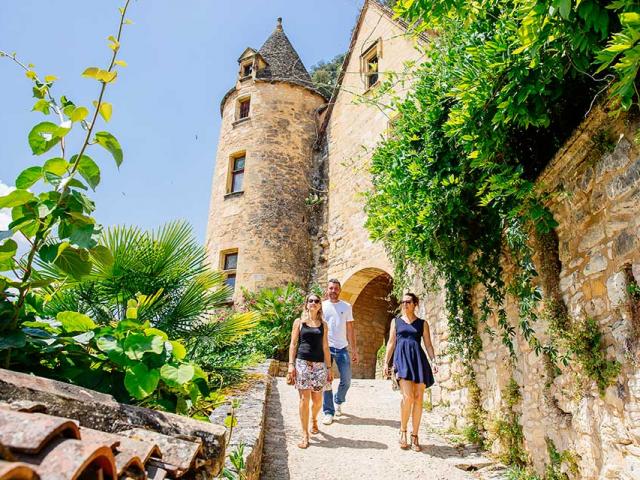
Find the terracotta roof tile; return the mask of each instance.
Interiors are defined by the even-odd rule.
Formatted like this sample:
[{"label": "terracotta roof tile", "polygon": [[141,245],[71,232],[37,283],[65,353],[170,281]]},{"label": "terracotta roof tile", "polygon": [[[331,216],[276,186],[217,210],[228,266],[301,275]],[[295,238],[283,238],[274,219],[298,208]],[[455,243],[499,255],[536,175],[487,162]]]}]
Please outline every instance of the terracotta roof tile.
[{"label": "terracotta roof tile", "polygon": [[76,439],[80,438],[79,428],[76,422],[65,418],[54,417],[39,413],[26,413],[4,409],[0,409],[0,442],[11,450],[22,453],[34,454],[39,452],[52,438],[63,437]]},{"label": "terracotta roof tile", "polygon": [[11,462],[0,460],[0,480],[35,480],[40,478],[30,465],[18,462]]},{"label": "terracotta roof tile", "polygon": [[202,448],[199,439],[195,438],[187,440],[168,436],[149,430],[137,428],[121,432],[122,435],[137,440],[156,443],[160,448],[163,454],[161,460],[152,459],[151,463],[168,471],[172,476],[179,477],[183,475],[191,469],[200,469],[206,462],[202,456]]},{"label": "terracotta roof tile", "polygon": [[111,479],[124,478],[161,480],[168,476],[174,478],[195,472],[210,463],[202,456],[203,450],[201,442],[198,438],[176,438],[149,430],[137,428],[117,433],[104,432],[84,427],[80,428],[75,420],[39,413],[18,412],[22,405],[1,404],[0,409],[0,459],[0,480],[20,480],[24,479],[65,480],[84,478],[96,478]]}]

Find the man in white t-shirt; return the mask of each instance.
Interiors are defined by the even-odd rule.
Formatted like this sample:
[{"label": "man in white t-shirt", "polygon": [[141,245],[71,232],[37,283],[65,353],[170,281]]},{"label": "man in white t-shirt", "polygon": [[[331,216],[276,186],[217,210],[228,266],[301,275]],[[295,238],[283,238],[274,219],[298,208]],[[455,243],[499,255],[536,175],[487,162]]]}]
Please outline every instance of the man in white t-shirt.
[{"label": "man in white t-shirt", "polygon": [[328,425],[332,423],[334,415],[338,416],[342,414],[341,407],[346,399],[346,395],[350,385],[352,376],[351,363],[358,364],[355,333],[353,322],[352,308],[350,304],[339,299],[341,288],[340,282],[334,278],[328,282],[327,293],[328,299],[322,302],[323,315],[328,327],[328,338],[332,361],[336,363],[340,375],[340,379],[337,392],[334,397],[332,389],[324,390],[323,401],[323,424]]}]

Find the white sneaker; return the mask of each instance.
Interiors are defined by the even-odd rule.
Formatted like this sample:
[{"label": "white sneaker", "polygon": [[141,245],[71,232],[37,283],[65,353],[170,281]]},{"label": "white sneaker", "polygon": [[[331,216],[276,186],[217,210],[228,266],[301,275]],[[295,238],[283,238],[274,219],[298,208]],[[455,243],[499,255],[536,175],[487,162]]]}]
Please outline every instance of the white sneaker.
[{"label": "white sneaker", "polygon": [[322,424],[327,425],[328,425],[332,424],[333,420],[333,416],[329,414],[324,414],[322,420]]},{"label": "white sneaker", "polygon": [[336,404],[335,416],[338,417],[340,417],[342,415],[342,411],[341,404]]}]

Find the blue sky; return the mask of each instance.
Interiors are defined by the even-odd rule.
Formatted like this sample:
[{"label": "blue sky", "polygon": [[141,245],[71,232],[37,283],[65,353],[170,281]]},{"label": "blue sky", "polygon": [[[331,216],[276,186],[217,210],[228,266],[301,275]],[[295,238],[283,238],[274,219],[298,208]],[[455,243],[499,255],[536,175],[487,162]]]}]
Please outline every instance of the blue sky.
[{"label": "blue sky", "polygon": [[[129,64],[108,90],[106,100],[114,106],[112,121],[97,128],[111,131],[119,140],[126,155],[119,171],[109,156],[95,148],[90,154],[102,167],[102,181],[93,197],[97,205],[95,216],[104,226],[123,224],[154,228],[170,220],[182,218],[191,223],[199,240],[204,241],[211,183],[220,123],[219,101],[235,80],[238,57],[247,46],[258,49],[274,29],[277,17],[282,16],[284,29],[308,68],[320,60],[327,60],[346,50],[362,0],[247,0],[234,2],[218,0],[133,0],[128,15],[135,24],[126,27],[119,56]],[[21,60],[34,64],[39,75],[53,74],[59,78],[53,93],[57,96],[66,95],[78,105],[90,106],[98,91],[99,83],[79,76],[87,66],[106,66],[110,53],[106,38],[116,32],[119,7],[125,0],[70,0],[50,2],[43,0],[1,0],[0,5],[0,49],[17,53]],[[30,111],[35,100],[31,98],[31,83],[13,63],[0,58],[0,192],[4,191],[24,168],[40,163],[50,157],[32,157],[27,141],[27,135],[32,126],[45,119],[42,114]]]}]

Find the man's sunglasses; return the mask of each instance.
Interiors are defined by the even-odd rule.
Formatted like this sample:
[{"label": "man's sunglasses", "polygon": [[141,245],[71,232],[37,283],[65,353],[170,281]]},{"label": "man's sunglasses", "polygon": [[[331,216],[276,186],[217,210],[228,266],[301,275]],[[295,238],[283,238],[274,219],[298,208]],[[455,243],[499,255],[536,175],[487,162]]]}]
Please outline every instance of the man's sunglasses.
[{"label": "man's sunglasses", "polygon": [[412,299],[411,301],[406,301],[404,300],[399,303],[406,305],[411,304],[413,304],[413,303]]},{"label": "man's sunglasses", "polygon": [[321,302],[321,300],[317,299],[309,299],[308,298],[307,303],[313,303],[320,304]]}]

